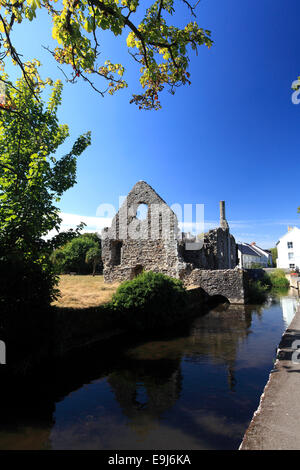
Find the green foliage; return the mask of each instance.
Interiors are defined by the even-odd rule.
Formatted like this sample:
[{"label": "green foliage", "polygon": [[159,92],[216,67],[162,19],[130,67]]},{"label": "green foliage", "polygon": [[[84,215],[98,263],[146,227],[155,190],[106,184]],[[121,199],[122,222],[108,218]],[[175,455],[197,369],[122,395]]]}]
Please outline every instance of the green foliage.
[{"label": "green foliage", "polygon": [[270,248],[269,252],[270,251],[271,251],[273,264],[273,267],[276,267],[276,260],[278,256],[277,247],[273,247],[275,248]]},{"label": "green foliage", "polygon": [[264,281],[260,280],[252,280],[252,278],[249,282],[248,297],[248,301],[249,303],[258,304],[265,302],[267,298],[267,293],[269,289],[269,286],[264,283]]},{"label": "green foliage", "polygon": [[262,265],[261,264],[252,262],[251,265],[251,269],[262,269]]},{"label": "green foliage", "polygon": [[268,275],[272,286],[272,288],[276,288],[280,289],[285,288],[287,289],[289,286],[289,282],[287,278],[285,277],[285,273],[284,271],[280,269],[277,269],[267,274]]},{"label": "green foliage", "polygon": [[156,273],[149,271],[141,274],[132,280],[126,281],[119,286],[110,303],[109,307],[119,312],[121,320],[125,321],[128,326],[138,330],[153,329],[162,326],[166,326],[181,320],[184,316],[184,311],[187,305],[187,293],[180,280],[174,279],[160,273]]},{"label": "green foliage", "polygon": [[[59,81],[54,84],[48,104],[44,105],[43,100],[37,101],[33,95],[24,77],[10,87],[10,99],[17,112],[0,111],[0,270],[3,278],[9,271],[16,274],[12,285],[17,286],[11,293],[2,289],[0,303],[8,305],[12,300],[15,305],[26,302],[24,296],[28,296],[27,301],[35,302],[36,291],[40,297],[40,305],[47,304],[54,295],[55,276],[47,256],[62,238],[68,238],[68,235],[56,237],[47,242],[42,238],[52,229],[59,229],[61,221],[56,203],[64,192],[76,183],[76,159],[90,143],[90,134],[88,133],[79,137],[68,154],[59,159],[55,155],[57,149],[65,140],[69,132],[67,126],[58,124],[57,110],[61,100],[62,86]],[[70,236],[77,235],[77,231],[71,231]],[[32,286],[25,289],[25,285],[29,286],[32,278]],[[13,293],[14,300],[9,297]],[[35,273],[40,272],[40,277]],[[48,292],[46,287],[48,281]]]},{"label": "green foliage", "polygon": [[75,272],[79,274],[85,274],[90,273],[91,269],[89,265],[92,264],[93,273],[95,273],[96,267],[101,263],[101,247],[100,240],[96,234],[91,234],[87,233],[73,239],[61,247],[54,251],[50,258],[54,266],[57,273],[62,274],[70,272]]},{"label": "green foliage", "polygon": [[268,291],[272,289],[277,291],[281,290],[283,293],[289,286],[289,281],[286,279],[284,271],[280,269],[275,270],[270,272],[265,272],[263,276],[260,280],[256,280],[250,279],[249,284],[249,290],[248,294],[250,303],[263,303],[266,299]]},{"label": "green foliage", "polygon": [[[30,65],[22,63],[20,56],[16,51],[11,33],[18,23],[34,20],[45,9],[51,17],[53,26],[52,33],[53,39],[57,41],[57,47],[51,53],[60,66],[64,65],[72,69],[68,81],[73,82],[80,77],[103,95],[107,91],[111,94],[128,86],[123,77],[126,68],[121,64],[111,62],[107,57],[103,60],[99,48],[99,36],[106,30],[120,37],[129,29],[125,46],[139,68],[141,86],[145,91],[134,95],[131,101],[143,109],[157,109],[161,107],[158,95],[166,86],[173,95],[178,86],[190,84],[188,68],[190,50],[196,51],[199,46],[204,45],[210,48],[212,44],[210,31],[199,27],[196,21],[195,9],[198,3],[194,6],[186,0],[179,2],[187,8],[191,18],[185,26],[179,27],[172,24],[172,16],[181,5],[175,3],[175,0],[157,0],[144,6],[139,0],[72,0],[68,1],[52,0],[25,0],[11,1],[1,0],[4,10],[0,20],[0,45],[3,52],[0,58],[0,65],[5,66],[5,59],[10,55],[14,64],[19,65],[26,74],[29,82],[31,75]],[[105,82],[104,91],[99,90],[91,77]],[[102,62],[97,63],[100,57]]]},{"label": "green foliage", "polygon": [[1,314],[9,310],[11,313],[15,311],[25,311],[31,309],[41,311],[46,309],[54,298],[57,292],[55,288],[55,282],[56,280],[48,266],[40,259],[33,262],[29,259],[25,259],[20,255],[10,255],[1,260],[0,265],[0,275],[1,279],[0,286],[0,310]]},{"label": "green foliage", "polygon": [[96,246],[91,248],[87,251],[85,260],[87,264],[92,264],[93,268],[93,277],[95,274],[97,265],[99,265],[100,264],[102,260],[101,255],[101,248]]}]

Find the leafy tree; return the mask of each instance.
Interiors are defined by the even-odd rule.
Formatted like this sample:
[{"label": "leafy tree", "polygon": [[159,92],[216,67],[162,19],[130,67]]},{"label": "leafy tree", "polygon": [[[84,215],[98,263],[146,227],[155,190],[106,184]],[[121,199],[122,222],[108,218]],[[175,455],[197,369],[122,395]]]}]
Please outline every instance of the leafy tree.
[{"label": "leafy tree", "polygon": [[273,267],[276,267],[276,260],[278,256],[277,247],[273,247],[275,248],[270,248],[269,251],[270,251],[272,255]]},{"label": "leafy tree", "polygon": [[62,273],[75,272],[81,274],[87,274],[90,270],[88,264],[93,263],[93,274],[94,274],[97,266],[101,260],[101,255],[100,240],[96,234],[90,234],[86,233],[73,239],[58,249],[51,255],[51,259],[58,273]]},{"label": "leafy tree", "polygon": [[95,246],[95,247],[90,248],[86,254],[86,258],[85,260],[87,264],[92,264],[93,268],[93,277],[95,274],[97,265],[99,265],[100,264],[102,260],[101,255],[101,250],[100,248]]},{"label": "leafy tree", "polygon": [[[82,135],[77,139],[69,153],[59,159],[55,156],[57,148],[65,141],[69,134],[68,126],[59,124],[57,117],[57,109],[61,102],[62,84],[58,80],[53,86],[48,103],[44,104],[41,99],[37,101],[23,76],[10,89],[10,112],[0,112],[0,272],[1,276],[0,301],[2,306],[13,301],[18,305],[35,298],[39,305],[48,304],[54,294],[55,279],[48,258],[49,253],[62,241],[77,234],[79,229],[58,236],[49,241],[42,239],[51,229],[59,229],[61,221],[56,203],[64,192],[76,183],[76,159],[90,143],[90,133]],[[32,79],[32,84],[40,95],[42,86],[37,81]],[[44,282],[42,292],[36,296],[39,291],[38,279]],[[25,281],[31,288],[21,292]],[[37,64],[32,64],[33,70],[37,70]],[[31,283],[31,276],[34,276],[35,284]],[[6,80],[6,75],[1,77]]]},{"label": "leafy tree", "polygon": [[[140,84],[145,91],[138,94],[133,94],[132,102],[145,109],[159,109],[161,105],[157,95],[166,87],[173,95],[177,87],[190,83],[188,69],[190,49],[197,51],[197,47],[203,45],[211,47],[210,31],[200,28],[196,21],[195,9],[200,0],[193,6],[186,0],[155,0],[153,3],[149,2],[148,7],[142,6],[140,0],[70,0],[61,2],[60,0],[15,0],[11,1],[1,0],[4,12],[0,16],[0,31],[2,35],[0,42],[2,53],[0,57],[3,67],[7,55],[11,56],[13,63],[20,66],[30,86],[31,66],[22,62],[21,56],[13,45],[12,32],[17,23],[34,20],[45,9],[51,17],[53,26],[52,37],[57,40],[58,46],[51,52],[55,60],[61,65],[67,65],[73,69],[67,77],[70,82],[75,82],[79,76],[103,96],[106,91],[111,94],[127,86],[124,76],[125,68],[121,63],[112,63],[109,58],[103,59],[100,54],[99,33],[107,30],[120,37],[125,30],[129,32],[125,41],[129,53],[140,69]],[[172,15],[177,12],[181,14],[181,7],[187,7],[191,16],[191,21],[181,28],[172,24]],[[93,77],[104,80],[105,84],[104,89],[99,90],[98,81],[95,85]]]}]

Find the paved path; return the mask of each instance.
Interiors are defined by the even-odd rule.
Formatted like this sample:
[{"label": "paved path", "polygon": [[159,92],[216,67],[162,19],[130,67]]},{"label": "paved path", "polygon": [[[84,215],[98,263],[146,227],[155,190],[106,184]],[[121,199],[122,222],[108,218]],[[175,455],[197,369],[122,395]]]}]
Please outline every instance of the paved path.
[{"label": "paved path", "polygon": [[[297,341],[300,348],[300,308],[299,306],[296,315],[283,336],[277,352],[277,359],[261,398],[260,404],[258,409],[255,413],[249,427],[246,432],[242,443],[240,447],[241,450],[291,450],[300,449],[300,363],[295,363],[292,361],[298,358],[296,351],[298,345],[293,341]],[[299,362],[300,362],[300,349],[299,351]]]}]

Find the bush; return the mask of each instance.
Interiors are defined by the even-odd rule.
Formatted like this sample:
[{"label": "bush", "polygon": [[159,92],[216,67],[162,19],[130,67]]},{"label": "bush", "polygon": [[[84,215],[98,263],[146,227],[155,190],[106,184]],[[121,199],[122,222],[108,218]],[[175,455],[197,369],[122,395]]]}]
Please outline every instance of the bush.
[{"label": "bush", "polygon": [[269,287],[265,282],[264,280],[250,280],[249,282],[248,297],[248,302],[251,303],[261,303],[265,302],[269,288]]},{"label": "bush", "polygon": [[176,279],[171,278],[163,274],[149,271],[142,273],[132,280],[126,281],[119,286],[110,303],[110,307],[119,312],[121,321],[128,326],[139,330],[152,329],[173,324],[180,320],[184,317],[184,312],[187,305],[187,293],[181,281]]},{"label": "bush", "polygon": [[248,294],[250,303],[263,303],[266,299],[267,293],[270,289],[274,289],[278,292],[281,289],[283,293],[289,286],[289,281],[286,279],[284,271],[280,269],[276,269],[276,271],[265,273],[261,279],[257,280],[250,279],[249,284],[249,289]]},{"label": "bush", "polygon": [[56,298],[57,292],[55,287],[57,283],[57,279],[48,263],[42,260],[37,260],[33,263],[31,259],[22,258],[21,255],[10,255],[12,256],[0,259],[0,276],[1,280],[0,287],[0,308],[1,314],[7,311],[14,312],[25,312],[29,310],[36,310],[40,312],[49,307],[51,301]]},{"label": "bush", "polygon": [[289,287],[289,282],[287,278],[285,277],[285,273],[284,271],[280,269],[276,269],[275,271],[271,272],[268,274],[271,284],[272,287],[274,288],[278,288],[280,289]]},{"label": "bush", "polygon": [[49,304],[56,298],[57,292],[56,286],[57,280],[48,263],[43,259],[32,261],[17,253],[0,258],[0,338],[5,341],[9,356],[7,369],[11,372],[25,374],[28,368],[39,363],[43,358],[48,356],[49,344],[49,339],[52,333],[52,322]]},{"label": "bush", "polygon": [[256,263],[252,262],[251,265],[251,269],[262,269],[262,265],[260,263]]}]

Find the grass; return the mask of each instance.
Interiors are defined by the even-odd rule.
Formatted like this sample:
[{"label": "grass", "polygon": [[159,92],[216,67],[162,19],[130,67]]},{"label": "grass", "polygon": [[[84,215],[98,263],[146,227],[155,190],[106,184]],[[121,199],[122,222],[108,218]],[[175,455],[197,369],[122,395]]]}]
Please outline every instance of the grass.
[{"label": "grass", "polygon": [[58,287],[61,295],[52,305],[63,308],[71,308],[80,309],[100,306],[110,301],[119,284],[108,284],[104,283],[103,276],[81,275],[61,275],[60,278]]}]

